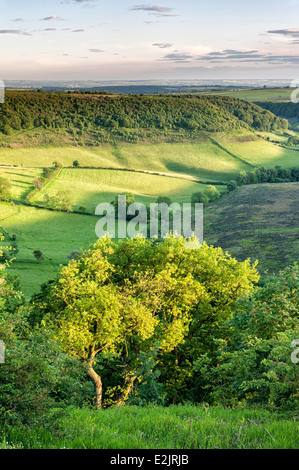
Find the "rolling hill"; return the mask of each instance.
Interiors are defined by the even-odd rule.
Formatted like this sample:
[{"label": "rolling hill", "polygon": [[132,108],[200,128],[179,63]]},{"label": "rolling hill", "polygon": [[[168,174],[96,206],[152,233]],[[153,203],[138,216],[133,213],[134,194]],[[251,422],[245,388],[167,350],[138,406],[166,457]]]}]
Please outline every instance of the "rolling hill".
[{"label": "rolling hill", "polygon": [[211,206],[205,211],[204,238],[207,243],[215,246],[219,246],[230,253],[239,260],[249,258],[253,261],[259,260],[258,268],[260,272],[273,272],[297,261],[299,256],[299,214],[298,210],[299,204],[299,183],[277,183],[275,184],[267,184],[251,185],[240,187],[226,196],[216,205]]}]

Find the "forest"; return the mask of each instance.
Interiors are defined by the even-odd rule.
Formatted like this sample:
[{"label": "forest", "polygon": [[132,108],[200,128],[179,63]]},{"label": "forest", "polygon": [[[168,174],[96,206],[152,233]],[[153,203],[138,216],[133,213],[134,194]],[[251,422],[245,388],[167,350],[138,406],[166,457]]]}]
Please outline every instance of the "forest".
[{"label": "forest", "polygon": [[137,143],[139,139],[154,141],[161,134],[167,132],[176,134],[181,132],[180,139],[184,137],[193,138],[198,137],[198,133],[251,129],[265,131],[289,128],[288,121],[275,115],[271,112],[251,103],[226,96],[178,95],[145,96],[135,95],[98,95],[66,93],[28,92],[8,91],[5,104],[0,108],[0,132],[7,136],[34,128],[40,128],[44,130],[65,130],[70,136],[83,139],[89,136],[94,138],[88,145],[117,141]]}]

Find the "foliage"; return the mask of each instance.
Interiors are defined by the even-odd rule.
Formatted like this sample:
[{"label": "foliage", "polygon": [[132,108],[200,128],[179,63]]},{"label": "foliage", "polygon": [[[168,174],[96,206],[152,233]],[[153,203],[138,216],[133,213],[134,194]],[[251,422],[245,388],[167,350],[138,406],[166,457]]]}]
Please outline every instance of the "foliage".
[{"label": "foliage", "polygon": [[205,189],[204,191],[204,195],[208,197],[209,201],[213,202],[218,200],[220,197],[220,193],[216,188],[216,187],[212,185],[208,185]]},{"label": "foliage", "polygon": [[[101,239],[78,259],[73,260],[61,270],[58,278],[44,297],[40,299],[40,307],[45,313],[45,322],[55,328],[64,350],[84,361],[87,366],[96,368],[96,358],[98,354],[112,353],[121,357],[126,387],[121,395],[127,397],[131,391],[139,369],[141,354],[149,353],[155,344],[159,343],[159,362],[165,353],[169,353],[185,341],[189,331],[191,334],[187,346],[188,354],[192,354],[197,350],[212,345],[212,338],[217,332],[221,323],[231,316],[235,300],[245,292],[250,292],[258,278],[255,268],[247,261],[239,263],[218,249],[204,245],[200,249],[191,250],[185,249],[184,239],[169,238],[160,243],[147,239],[138,238],[120,242],[117,246],[108,239]],[[124,402],[121,397],[119,403]]]},{"label": "foliage", "polygon": [[44,257],[43,253],[39,250],[35,250],[34,249],[33,254],[39,264],[44,258]]},{"label": "foliage", "polygon": [[10,181],[3,177],[0,177],[0,200],[8,201],[11,197],[11,191],[10,193],[11,185]]},{"label": "foliage", "polygon": [[239,173],[236,183],[232,189],[235,189],[237,185],[241,186],[242,185],[250,184],[267,183],[292,182],[299,182],[299,167],[283,168],[277,165],[275,168],[270,168],[266,169],[265,167],[255,168],[249,172],[243,171]]},{"label": "foliage", "polygon": [[0,424],[32,424],[41,423],[45,412],[51,407],[59,405],[61,406],[73,404],[79,406],[83,403],[87,395],[86,385],[82,381],[83,370],[79,362],[62,352],[58,343],[54,341],[51,331],[31,326],[28,320],[30,312],[21,293],[15,289],[16,283],[3,272],[0,279],[0,338],[5,344],[5,363],[0,366]]},{"label": "foliage", "polygon": [[238,302],[238,307],[232,319],[224,325],[229,333],[229,339],[223,339],[216,341],[218,349],[214,355],[205,352],[194,364],[196,378],[195,383],[196,394],[205,394],[212,403],[220,403],[231,405],[241,401],[250,404],[257,404],[273,408],[290,409],[298,409],[299,397],[299,373],[297,364],[291,363],[291,342],[298,337],[298,314],[299,286],[298,265],[284,269],[278,276],[270,276],[262,287],[258,288],[250,297],[245,297]]},{"label": "foliage", "polygon": [[77,94],[24,91],[8,91],[6,95],[6,102],[1,106],[0,115],[0,131],[7,136],[18,131],[39,128],[46,130],[51,129],[54,133],[63,130],[76,145],[83,145],[86,141],[90,145],[96,145],[100,143],[120,141],[137,143],[138,138],[156,140],[161,135],[171,135],[171,131],[180,132],[190,136],[195,135],[199,132],[210,132],[223,131],[234,129],[249,129],[269,131],[273,128],[288,128],[288,123],[267,110],[248,102],[225,96],[207,95],[181,95],[147,96],[135,95],[119,96],[110,96],[100,95],[83,97]]},{"label": "foliage", "polygon": [[203,205],[207,205],[209,201],[209,197],[203,192],[199,191],[197,192],[192,194],[191,199],[192,204],[198,203],[202,203]]}]

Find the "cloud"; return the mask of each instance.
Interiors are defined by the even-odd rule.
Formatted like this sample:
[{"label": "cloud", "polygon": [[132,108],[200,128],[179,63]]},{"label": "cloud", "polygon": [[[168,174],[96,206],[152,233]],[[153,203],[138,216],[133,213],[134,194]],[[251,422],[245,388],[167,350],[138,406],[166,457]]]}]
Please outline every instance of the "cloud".
[{"label": "cloud", "polygon": [[71,31],[75,33],[81,32],[84,32],[86,30],[82,29],[78,29]]},{"label": "cloud", "polygon": [[61,18],[60,17],[56,15],[51,15],[53,16],[49,16],[41,19],[40,21],[46,21],[57,20],[61,20]]},{"label": "cloud", "polygon": [[172,53],[168,54],[161,59],[160,60],[170,61],[181,62],[190,61],[188,60],[193,59],[193,56],[187,53],[173,52],[175,53]]},{"label": "cloud", "polygon": [[227,49],[222,51],[215,51],[200,55],[187,52],[181,52],[177,50],[172,53],[167,54],[157,61],[165,61],[177,63],[205,62],[211,66],[220,64],[230,66],[230,64],[234,64],[256,63],[270,65],[299,65],[299,56],[294,55],[266,54],[264,52],[256,50],[243,51],[234,49]]},{"label": "cloud", "polygon": [[163,49],[165,48],[169,48],[173,46],[174,45],[170,43],[166,43],[160,42],[158,43],[153,43],[152,46],[155,46]]},{"label": "cloud", "polygon": [[101,53],[106,52],[104,50],[95,48],[93,48],[88,50],[91,52],[94,53]]},{"label": "cloud", "polygon": [[154,15],[158,17],[167,17],[178,16],[170,13],[173,11],[173,8],[166,7],[154,5],[142,4],[144,5],[136,5],[130,8],[131,11],[144,11],[148,13],[150,15]]},{"label": "cloud", "polygon": [[84,4],[90,3],[94,3],[98,1],[99,0],[67,0],[69,1],[60,2],[63,4],[81,3],[86,3]]},{"label": "cloud", "polygon": [[227,49],[227,50],[211,52],[205,55],[202,55],[198,57],[193,57],[194,60],[203,61],[207,61],[211,63],[232,62],[249,62],[256,62],[275,65],[280,64],[299,64],[299,57],[292,55],[283,55],[265,54],[260,51],[255,50],[245,51],[235,50],[231,50]]},{"label": "cloud", "polygon": [[232,59],[230,60],[245,59],[250,59],[254,58],[263,57],[259,54],[256,53],[260,52],[256,50],[244,51],[227,49],[227,50],[211,52],[203,56],[198,57],[197,60],[206,60],[210,61],[219,60],[227,60]]},{"label": "cloud", "polygon": [[16,22],[20,22],[25,20],[22,18],[16,18],[11,20],[11,21]]},{"label": "cloud", "polygon": [[147,11],[159,13],[165,13],[173,11],[173,9],[168,7],[157,6],[153,5],[136,5],[132,7],[131,10],[136,11]]},{"label": "cloud", "polygon": [[31,34],[21,30],[12,30],[2,29],[4,30],[0,30],[0,34],[11,34],[22,35],[31,36]]},{"label": "cloud", "polygon": [[268,34],[278,34],[286,36],[290,36],[295,38],[299,38],[299,29],[293,28],[294,29],[289,29],[271,30],[267,31]]}]

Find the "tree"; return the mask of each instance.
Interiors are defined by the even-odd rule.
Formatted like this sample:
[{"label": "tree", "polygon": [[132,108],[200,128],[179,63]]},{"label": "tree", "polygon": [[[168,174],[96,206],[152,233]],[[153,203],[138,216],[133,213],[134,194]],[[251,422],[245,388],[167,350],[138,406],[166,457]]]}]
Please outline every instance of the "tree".
[{"label": "tree", "polygon": [[227,337],[223,334],[214,355],[207,351],[198,358],[194,365],[195,370],[197,394],[201,395],[205,394],[206,400],[212,403],[231,405],[242,402],[249,405],[256,404],[276,409],[298,409],[298,388],[299,384],[298,365],[291,362],[291,344],[298,336],[299,273],[297,264],[286,268],[277,275],[273,275],[266,278],[262,286],[258,288],[249,296],[240,297],[237,308],[232,318],[228,320],[223,329]]},{"label": "tree", "polygon": [[159,204],[161,203],[165,203],[169,205],[169,207],[172,203],[172,201],[170,197],[166,196],[160,196],[158,197],[156,202]]},{"label": "tree", "polygon": [[80,165],[78,160],[74,160],[76,161],[73,161],[73,166],[74,168],[78,168]]},{"label": "tree", "polygon": [[34,256],[36,259],[39,264],[44,258],[44,257],[41,251],[39,250],[34,250],[33,252]]},{"label": "tree", "polygon": [[67,258],[69,261],[73,259],[76,259],[80,257],[82,253],[80,250],[76,249],[74,250],[72,250],[67,257]]},{"label": "tree", "polygon": [[237,184],[240,185],[247,184],[247,182],[248,180],[246,171],[241,171],[238,176],[237,179]]},{"label": "tree", "polygon": [[227,185],[227,190],[230,192],[236,189],[237,187],[237,182],[235,180],[231,180]]},{"label": "tree", "polygon": [[135,198],[134,194],[128,192],[123,194],[122,194],[115,197],[115,198],[112,202],[113,207],[114,205],[115,212],[115,216],[117,220],[119,217],[119,211],[118,200],[118,196],[125,196],[126,198],[126,205],[125,209],[126,213],[125,215],[127,220],[130,220],[134,218],[136,216],[127,214],[127,210],[129,206],[130,205],[134,203],[135,203]]},{"label": "tree", "polygon": [[56,281],[39,301],[45,314],[44,322],[56,330],[56,335],[65,351],[81,359],[85,364],[87,375],[93,382],[95,388],[97,408],[103,405],[103,384],[98,362],[102,358],[114,356],[118,357],[123,371],[123,387],[114,404],[120,405],[124,403],[132,391],[142,363],[142,355],[158,348],[160,359],[165,354],[171,354],[187,337],[191,324],[193,325],[192,336],[188,344],[189,351],[195,348],[193,341],[197,338],[200,342],[211,343],[207,334],[214,336],[219,324],[230,316],[234,302],[245,291],[250,291],[257,276],[255,268],[251,268],[249,262],[238,263],[227,255],[223,255],[221,250],[206,246],[193,250],[185,249],[185,239],[169,238],[160,243],[138,237],[120,242],[117,246],[108,238],[101,239],[81,256],[62,268]]},{"label": "tree", "polygon": [[202,192],[198,191],[200,192],[193,193],[191,199],[192,204],[199,203],[203,203],[201,204],[206,205],[209,203],[209,199],[207,195]]},{"label": "tree", "polygon": [[205,189],[203,194],[208,197],[209,201],[215,201],[219,199],[220,197],[220,193],[216,188],[216,187],[212,185],[208,185]]},{"label": "tree", "polygon": [[11,184],[9,180],[3,177],[0,177],[0,200],[9,200],[11,197],[10,188],[11,190]]},{"label": "tree", "polygon": [[41,189],[43,185],[43,181],[41,177],[37,177],[36,179],[35,177],[34,183],[33,183],[36,188],[40,190]]}]

